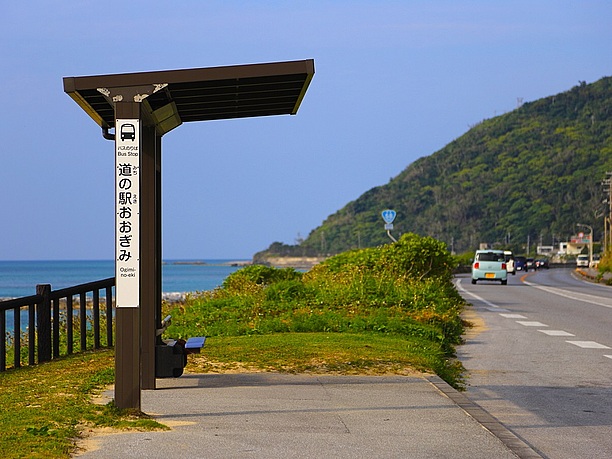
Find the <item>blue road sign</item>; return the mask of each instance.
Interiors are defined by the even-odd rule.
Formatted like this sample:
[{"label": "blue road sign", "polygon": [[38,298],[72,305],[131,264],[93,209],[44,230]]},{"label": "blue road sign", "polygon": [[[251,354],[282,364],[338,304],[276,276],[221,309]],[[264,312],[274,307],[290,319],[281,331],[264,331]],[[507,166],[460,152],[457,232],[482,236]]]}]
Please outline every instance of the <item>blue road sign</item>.
[{"label": "blue road sign", "polygon": [[382,217],[383,219],[387,224],[391,224],[394,220],[396,216],[396,211],[388,209],[383,211],[382,212]]}]

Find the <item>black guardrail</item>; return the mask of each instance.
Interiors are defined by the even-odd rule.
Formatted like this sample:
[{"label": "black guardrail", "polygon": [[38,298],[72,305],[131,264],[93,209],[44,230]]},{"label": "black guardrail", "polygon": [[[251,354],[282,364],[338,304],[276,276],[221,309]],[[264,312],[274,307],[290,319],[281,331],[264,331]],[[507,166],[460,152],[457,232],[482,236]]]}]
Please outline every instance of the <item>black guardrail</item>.
[{"label": "black guardrail", "polygon": [[74,353],[74,342],[78,340],[80,351],[113,346],[113,288],[115,284],[115,277],[51,291],[51,284],[36,285],[36,295],[0,301],[0,371],[4,371],[8,368],[19,368],[26,358],[29,365],[48,361],[57,357]]}]

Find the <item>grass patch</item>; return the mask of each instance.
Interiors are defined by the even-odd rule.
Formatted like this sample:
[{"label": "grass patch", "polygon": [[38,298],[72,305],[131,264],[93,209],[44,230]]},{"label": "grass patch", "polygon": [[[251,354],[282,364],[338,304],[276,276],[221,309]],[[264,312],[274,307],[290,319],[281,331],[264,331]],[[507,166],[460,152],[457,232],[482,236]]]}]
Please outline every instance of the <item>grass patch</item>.
[{"label": "grass patch", "polygon": [[74,451],[76,440],[84,430],[97,427],[111,427],[119,429],[161,429],[165,427],[142,414],[116,409],[113,404],[97,405],[91,402],[91,397],[114,381],[114,355],[110,350],[77,354],[38,365],[0,373],[0,426],[0,458],[66,458]]},{"label": "grass patch", "polygon": [[[285,334],[256,335],[232,337],[218,337],[208,340],[204,354],[190,356],[187,371],[208,373],[244,371],[272,371],[286,373],[349,374],[368,374],[372,375],[391,374],[412,375],[416,372],[432,372],[442,357],[440,349],[421,339],[406,339],[399,337],[374,334],[326,333],[297,333]],[[460,373],[447,376],[460,380]]]}]

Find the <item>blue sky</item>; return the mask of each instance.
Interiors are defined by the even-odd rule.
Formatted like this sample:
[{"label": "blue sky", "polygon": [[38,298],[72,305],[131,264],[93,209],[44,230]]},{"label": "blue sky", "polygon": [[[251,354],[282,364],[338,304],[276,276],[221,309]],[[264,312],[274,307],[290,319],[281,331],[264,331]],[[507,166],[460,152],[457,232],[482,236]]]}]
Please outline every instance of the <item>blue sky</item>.
[{"label": "blue sky", "polygon": [[585,80],[588,84],[612,73],[612,4],[609,0],[429,1],[204,1],[32,1],[3,4],[0,26],[2,93],[0,192],[0,260],[35,259],[112,259],[114,255],[114,146],[102,138],[99,127],[63,91],[62,77],[310,59],[315,59],[316,74],[297,115],[184,124],[163,137],[163,255],[164,259],[249,258],[275,241],[291,244],[321,224],[324,219],[371,188],[386,183],[419,157],[430,155],[467,131],[471,125],[515,109],[520,99],[526,102],[567,90]]}]

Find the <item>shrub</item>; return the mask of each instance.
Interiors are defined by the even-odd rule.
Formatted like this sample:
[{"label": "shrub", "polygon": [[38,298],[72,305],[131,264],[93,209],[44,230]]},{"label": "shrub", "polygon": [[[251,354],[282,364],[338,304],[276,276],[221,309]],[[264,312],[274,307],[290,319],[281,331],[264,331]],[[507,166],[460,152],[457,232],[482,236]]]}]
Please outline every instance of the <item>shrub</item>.
[{"label": "shrub", "polygon": [[427,341],[430,346],[439,350],[441,360],[436,365],[435,371],[441,374],[450,368],[455,345],[460,343],[464,325],[460,315],[465,303],[454,287],[451,276],[456,263],[443,243],[432,238],[406,233],[397,243],[339,254],[316,266],[307,273],[302,273],[290,268],[280,269],[256,265],[243,268],[230,275],[219,289],[189,299],[186,304],[172,311],[173,323],[167,333],[182,338],[204,334],[208,336],[231,336],[280,333],[373,333]]},{"label": "shrub", "polygon": [[607,250],[601,258],[599,263],[598,266],[598,271],[601,273],[612,272],[612,250]]},{"label": "shrub", "polygon": [[229,290],[233,287],[239,285],[244,282],[250,282],[261,285],[266,285],[283,280],[288,280],[299,279],[303,273],[301,273],[292,268],[287,268],[279,269],[262,265],[249,265],[229,275],[225,280],[222,287]]},{"label": "shrub", "polygon": [[375,248],[349,251],[338,255],[327,260],[314,268],[315,273],[319,271],[339,272],[345,270],[350,266],[358,266],[374,275],[389,275],[399,278],[407,277],[420,280],[426,277],[440,277],[447,280],[451,278],[453,270],[457,263],[448,251],[444,243],[430,237],[421,237],[412,233],[405,234],[395,243]]}]

